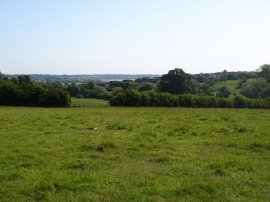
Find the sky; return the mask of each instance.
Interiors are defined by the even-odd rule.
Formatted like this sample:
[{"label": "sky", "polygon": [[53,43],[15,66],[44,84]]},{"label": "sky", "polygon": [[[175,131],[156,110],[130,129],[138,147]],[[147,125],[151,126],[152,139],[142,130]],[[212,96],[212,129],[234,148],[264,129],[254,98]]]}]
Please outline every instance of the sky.
[{"label": "sky", "polygon": [[0,0],[0,72],[7,74],[107,74],[163,74],[174,68],[181,68],[188,73],[217,72],[225,69],[229,71],[250,71],[258,69],[261,65],[270,63],[270,0],[265,0]]}]

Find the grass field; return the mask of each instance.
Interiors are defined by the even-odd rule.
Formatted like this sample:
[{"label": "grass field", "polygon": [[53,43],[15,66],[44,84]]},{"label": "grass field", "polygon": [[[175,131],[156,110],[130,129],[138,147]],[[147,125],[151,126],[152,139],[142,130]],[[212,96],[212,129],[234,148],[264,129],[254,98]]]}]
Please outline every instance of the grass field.
[{"label": "grass field", "polygon": [[80,98],[72,98],[72,102],[71,107],[108,107],[109,105],[108,101],[107,101],[100,99],[90,98],[92,99]]},{"label": "grass field", "polygon": [[40,108],[8,107],[0,107],[0,201],[141,201],[270,201],[270,110],[202,109],[158,108],[116,108],[112,107],[52,109]]}]

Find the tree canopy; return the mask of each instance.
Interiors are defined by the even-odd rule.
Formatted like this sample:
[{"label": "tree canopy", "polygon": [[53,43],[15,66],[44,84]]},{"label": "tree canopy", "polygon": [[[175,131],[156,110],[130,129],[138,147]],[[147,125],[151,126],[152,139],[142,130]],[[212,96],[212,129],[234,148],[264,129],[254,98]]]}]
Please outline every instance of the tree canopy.
[{"label": "tree canopy", "polygon": [[166,74],[164,74],[161,78],[159,85],[159,91],[162,92],[167,92],[175,94],[178,94],[191,93],[194,86],[191,75],[190,75],[186,73],[181,69],[175,68],[177,69],[171,70]]}]

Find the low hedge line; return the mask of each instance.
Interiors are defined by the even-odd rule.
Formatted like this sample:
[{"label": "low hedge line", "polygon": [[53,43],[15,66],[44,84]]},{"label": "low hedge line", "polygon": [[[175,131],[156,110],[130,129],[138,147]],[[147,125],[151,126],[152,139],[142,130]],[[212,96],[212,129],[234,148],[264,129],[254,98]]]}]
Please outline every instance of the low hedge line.
[{"label": "low hedge line", "polygon": [[270,99],[249,99],[242,96],[236,96],[232,98],[222,98],[211,96],[184,95],[176,95],[168,93],[158,93],[153,91],[145,92],[139,92],[135,90],[129,90],[112,97],[110,100],[110,104],[113,106],[137,106],[174,107],[183,107],[206,108],[243,108],[266,109],[270,109]]}]

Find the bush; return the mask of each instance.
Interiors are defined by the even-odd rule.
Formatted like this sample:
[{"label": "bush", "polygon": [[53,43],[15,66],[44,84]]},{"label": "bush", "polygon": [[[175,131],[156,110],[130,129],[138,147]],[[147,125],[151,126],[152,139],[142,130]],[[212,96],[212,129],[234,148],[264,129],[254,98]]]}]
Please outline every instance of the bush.
[{"label": "bush", "polygon": [[218,106],[222,108],[233,108],[233,99],[229,98],[219,98],[218,101]]},{"label": "bush", "polygon": [[233,106],[236,108],[245,108],[246,106],[246,99],[242,96],[235,96],[233,100]]},{"label": "bush", "polygon": [[179,98],[179,106],[184,107],[191,107],[195,104],[193,104],[193,99],[191,95],[180,95]]},{"label": "bush", "polygon": [[140,93],[136,90],[129,90],[127,91],[126,92],[126,105],[129,106],[140,106],[141,104],[141,97]]}]

